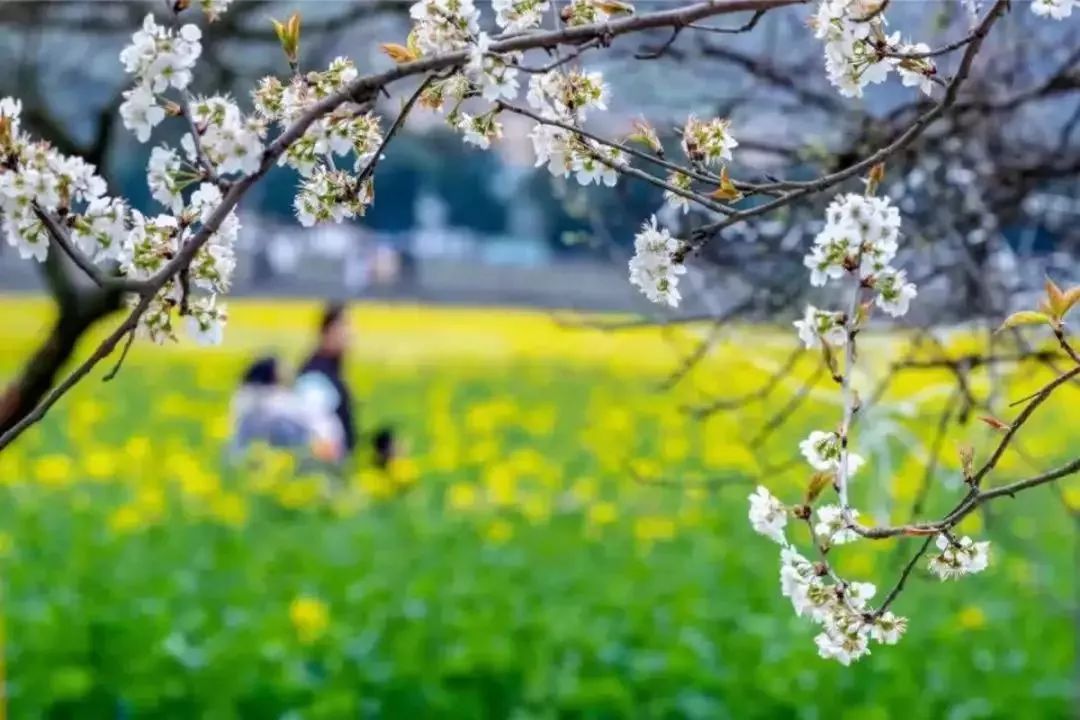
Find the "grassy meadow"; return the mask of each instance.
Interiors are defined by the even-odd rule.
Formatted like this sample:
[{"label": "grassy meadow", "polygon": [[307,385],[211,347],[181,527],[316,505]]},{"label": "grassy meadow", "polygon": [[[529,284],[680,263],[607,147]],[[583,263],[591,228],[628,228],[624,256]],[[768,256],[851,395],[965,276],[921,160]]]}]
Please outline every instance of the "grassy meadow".
[{"label": "grassy meadow", "polygon": [[[707,327],[647,328],[606,332],[567,325],[545,312],[363,304],[351,309],[357,344],[349,368],[363,426],[390,423],[408,440],[408,454],[383,473],[361,464],[334,478],[311,474],[280,453],[259,450],[241,467],[226,461],[229,398],[247,361],[268,350],[297,363],[307,350],[318,309],[313,303],[236,301],[222,348],[135,346],[117,378],[104,384],[98,370],[0,457],[0,657],[6,691],[1,718],[429,718],[860,718],[1068,718],[1076,712],[1077,525],[1080,477],[1001,501],[965,520],[962,530],[993,541],[991,567],[982,575],[942,585],[920,567],[894,609],[911,619],[906,638],[847,668],[817,658],[813,625],[796,617],[778,589],[778,547],[749,529],[746,497],[757,482],[794,503],[809,477],[808,465],[790,462],[808,431],[835,426],[840,414],[837,389],[824,377],[776,431],[762,434],[770,419],[817,371],[819,357],[807,352],[764,400],[699,419],[685,408],[761,388],[795,345],[794,333],[762,328],[730,329],[707,359],[683,378],[671,375]],[[977,420],[952,429],[944,440],[939,472],[924,486],[938,417],[955,387],[947,372],[901,373],[860,421],[854,443],[869,461],[852,492],[865,517],[904,521],[925,490],[925,513],[941,512],[959,496],[957,441],[971,442],[981,458],[997,438]],[[1018,450],[1005,455],[991,485],[1072,459],[1080,442],[1080,390],[1068,386],[1039,410]],[[49,321],[48,304],[31,298],[1,297],[0,380],[11,378]],[[912,539],[847,545],[835,551],[839,570],[878,583],[881,596],[914,548]],[[890,359],[907,348],[903,337],[870,336],[858,385],[868,398]],[[1022,397],[1051,376],[1030,367],[1005,379],[1004,397]],[[946,340],[957,353],[971,349],[973,340],[958,332]],[[976,372],[972,390],[985,393],[990,379]]]}]

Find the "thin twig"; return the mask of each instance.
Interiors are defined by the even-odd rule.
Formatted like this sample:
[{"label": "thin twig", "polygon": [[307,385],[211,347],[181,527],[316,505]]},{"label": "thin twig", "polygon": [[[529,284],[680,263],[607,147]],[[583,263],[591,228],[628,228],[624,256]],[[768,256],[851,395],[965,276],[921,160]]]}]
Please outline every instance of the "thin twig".
[{"label": "thin twig", "polygon": [[906,582],[920,559],[926,552],[934,539],[934,535],[928,535],[924,540],[917,551],[910,559],[905,566],[896,583],[885,597],[880,605],[872,615],[875,619],[881,616],[898,596],[905,586]]},{"label": "thin twig", "polygon": [[115,378],[125,360],[132,345],[136,335],[134,328],[128,332],[127,341],[122,349],[121,354],[113,368],[103,377],[103,382],[109,382]]},{"label": "thin twig", "polygon": [[403,126],[413,107],[436,76],[433,72],[427,76],[408,99],[401,109],[393,123],[386,133],[372,157],[357,176],[357,193],[361,192],[362,185],[374,171],[389,143]]}]

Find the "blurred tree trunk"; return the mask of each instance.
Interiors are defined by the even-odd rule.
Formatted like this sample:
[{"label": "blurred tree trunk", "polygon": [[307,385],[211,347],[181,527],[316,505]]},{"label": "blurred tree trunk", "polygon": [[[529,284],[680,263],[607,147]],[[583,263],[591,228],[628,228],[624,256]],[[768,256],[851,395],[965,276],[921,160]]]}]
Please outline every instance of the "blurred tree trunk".
[{"label": "blurred tree trunk", "polygon": [[8,430],[33,410],[54,384],[58,374],[72,356],[79,340],[95,323],[121,307],[121,293],[96,287],[82,288],[74,278],[75,272],[58,253],[51,253],[43,266],[43,272],[56,308],[56,317],[46,339],[28,359],[21,371],[0,395],[0,435]]}]

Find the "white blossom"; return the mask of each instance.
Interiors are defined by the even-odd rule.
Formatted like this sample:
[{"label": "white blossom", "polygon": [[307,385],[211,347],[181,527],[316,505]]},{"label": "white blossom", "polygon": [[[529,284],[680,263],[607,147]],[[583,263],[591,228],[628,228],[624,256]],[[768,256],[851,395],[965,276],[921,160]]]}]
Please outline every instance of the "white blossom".
[{"label": "white blossom", "polygon": [[370,177],[364,179],[361,185],[357,185],[358,179],[346,172],[317,167],[310,176],[304,179],[294,201],[294,209],[301,224],[307,226],[326,221],[339,223],[346,219],[363,215],[373,198],[373,188]]},{"label": "white blossom", "polygon": [[908,311],[911,301],[917,294],[916,286],[907,280],[905,271],[888,268],[874,276],[874,288],[877,294],[874,302],[885,312],[893,317],[899,317],[905,315]]},{"label": "white blossom", "polygon": [[188,334],[197,344],[205,346],[219,345],[222,341],[224,325],[227,319],[226,306],[217,304],[217,295],[195,298],[191,300],[186,320]]},{"label": "white blossom", "polygon": [[126,275],[134,279],[146,279],[161,269],[169,257],[173,257],[179,249],[180,228],[176,217],[162,214],[152,218],[148,217],[137,211],[131,210],[131,228],[127,234],[121,267]]},{"label": "white blossom", "polygon": [[557,70],[531,75],[527,100],[529,104],[545,117],[561,120],[573,124],[586,120],[588,110],[592,108],[603,110],[607,108],[608,89],[600,72],[585,72],[576,69],[564,72]]},{"label": "white blossom", "polygon": [[811,285],[823,286],[830,280],[841,278],[858,270],[861,278],[865,278],[882,269],[897,253],[901,222],[898,209],[894,207],[886,196],[881,198],[850,193],[834,199],[826,209],[826,225],[818,234],[810,251],[804,258],[804,265],[811,270]]},{"label": "white blossom", "polygon": [[167,147],[155,147],[151,152],[147,170],[147,179],[149,188],[154,199],[167,207],[174,213],[178,213],[183,207],[184,203],[181,191],[184,185],[181,175],[181,159],[175,151]]},{"label": "white blossom", "polygon": [[870,652],[868,646],[866,634],[857,631],[852,633],[829,631],[828,630],[819,634],[815,638],[819,653],[822,658],[835,660],[846,666]]},{"label": "white blossom", "polygon": [[868,602],[876,593],[877,588],[873,583],[863,582],[849,582],[843,588],[843,592],[845,601],[850,609],[860,613],[865,610]]},{"label": "white blossom", "polygon": [[1080,4],[1079,0],[1033,0],[1031,6],[1032,12],[1039,16],[1050,17],[1056,20],[1062,20],[1071,16],[1074,6]]},{"label": "white blossom", "polygon": [[847,543],[858,539],[858,534],[850,527],[859,515],[858,511],[849,508],[846,515],[841,507],[837,505],[825,505],[816,510],[818,521],[814,528],[815,535],[825,539],[830,545],[837,545]]},{"label": "white blossom", "polygon": [[489,50],[491,39],[486,33],[480,33],[476,43],[470,50],[469,59],[465,69],[467,75],[472,82],[479,87],[482,97],[493,102],[503,98],[510,100],[516,99],[519,90],[518,71],[513,65],[520,59],[520,53],[509,53],[502,55],[491,54]]},{"label": "white blossom", "polygon": [[29,206],[17,207],[13,206],[5,210],[3,221],[5,238],[8,244],[16,249],[21,259],[25,260],[33,259],[43,263],[47,257],[49,246],[49,237],[48,232],[44,225],[33,212]]},{"label": "white blossom", "polygon": [[234,101],[227,96],[218,95],[207,97],[195,98],[191,104],[191,115],[200,134],[197,141],[190,133],[182,137],[181,145],[193,167],[199,164],[198,151],[199,145],[210,162],[220,174],[251,174],[258,170],[262,157],[263,149],[262,138],[265,133],[265,122],[257,116],[245,118]]},{"label": "white blossom", "polygon": [[874,619],[869,630],[870,637],[879,643],[891,645],[896,644],[907,629],[907,619],[893,614],[891,611],[886,611]]},{"label": "white blossom", "polygon": [[[671,206],[680,210],[684,214],[688,213],[690,208],[690,200],[684,195],[676,193],[670,190],[665,190],[663,195],[666,203]],[[692,182],[690,177],[682,173],[676,172],[671,172],[667,179],[668,184],[680,189],[688,192],[692,190]]]},{"label": "white blossom", "polygon": [[702,121],[691,115],[682,130],[682,148],[685,154],[692,162],[715,166],[726,160],[732,160],[732,150],[739,145],[729,130],[730,122],[725,119],[714,119],[707,121]]},{"label": "white blossom", "polygon": [[93,261],[108,260],[122,261],[126,248],[127,226],[126,228],[127,208],[123,200],[106,197],[99,197],[90,201],[87,207],[81,214],[73,216],[71,220],[71,238],[83,253]]},{"label": "white blossom", "polygon": [[[839,471],[842,447],[839,435],[834,432],[814,431],[799,444],[800,450],[811,466],[819,471]],[[846,476],[850,478],[864,463],[864,459],[860,456],[849,451],[847,455],[847,469]]]},{"label": "white blossom", "polygon": [[626,163],[621,151],[615,148],[590,143],[574,153],[571,167],[578,182],[583,186],[587,186],[593,183],[614,187],[617,183],[618,175],[616,168]]},{"label": "white blossom", "polygon": [[209,21],[213,22],[220,18],[227,10],[233,0],[199,0],[200,6],[207,17]]},{"label": "white blossom", "polygon": [[124,127],[134,132],[139,142],[147,142],[151,135],[153,128],[164,120],[166,114],[165,109],[157,104],[156,99],[152,91],[141,85],[123,93],[124,101],[119,108]]},{"label": "white blossom", "polygon": [[750,504],[749,513],[749,519],[754,530],[782,545],[786,544],[784,531],[787,521],[787,511],[783,504],[764,487],[759,485],[749,497]]},{"label": "white blossom", "polygon": [[440,53],[463,49],[472,43],[479,31],[479,11],[475,8],[473,0],[419,0],[410,7],[410,16],[414,22],[412,35],[416,45],[424,55]]},{"label": "white blossom", "polygon": [[8,136],[13,137],[18,136],[20,129],[20,123],[22,107],[21,99],[9,97],[0,98],[0,116],[6,120],[8,128]]},{"label": "white blossom", "polygon": [[463,142],[474,145],[482,149],[490,148],[491,142],[502,138],[503,130],[502,124],[497,121],[495,113],[486,113],[475,117],[461,111],[456,117],[455,127],[463,133]]},{"label": "white blossom", "polygon": [[847,341],[848,333],[844,323],[844,314],[840,312],[834,312],[822,310],[808,304],[802,319],[794,321],[800,339],[808,350],[818,347],[823,342],[833,346],[843,346]]},{"label": "white blossom", "polygon": [[[931,95],[934,84],[932,79],[936,73],[936,69],[932,61],[928,58],[901,59],[896,66],[904,86],[919,88],[921,92],[927,95]],[[914,44],[901,44],[897,46],[895,51],[900,54],[918,54],[930,52],[930,47],[925,43],[916,43]]]},{"label": "white blossom", "polygon": [[964,536],[954,542],[944,533],[940,533],[936,538],[936,546],[941,552],[929,560],[929,569],[942,580],[954,578],[964,575],[977,573],[985,570],[989,563],[989,541],[973,542],[970,537]]},{"label": "white blossom", "polygon": [[635,253],[629,262],[629,270],[630,282],[639,287],[649,300],[656,303],[665,303],[672,307],[677,307],[682,298],[678,290],[678,276],[685,273],[686,269],[681,262],[675,262],[673,256],[680,245],[667,229],[659,228],[654,214],[642,227],[635,237]]},{"label": "white blossom", "polygon": [[571,139],[568,132],[558,128],[538,123],[530,132],[529,136],[532,142],[536,160],[535,166],[547,165],[548,170],[553,176],[562,177],[568,177],[573,167],[574,154],[570,147]]},{"label": "white blossom", "polygon": [[550,0],[493,0],[492,7],[496,13],[496,21],[499,26],[508,32],[518,32],[531,29],[541,24],[545,13],[550,11]]},{"label": "white blossom", "polygon": [[193,68],[201,53],[201,32],[197,26],[190,24],[184,25],[176,32],[170,28],[158,25],[151,13],[144,18],[142,28],[132,36],[132,43],[121,52],[120,59],[128,73],[135,75],[137,84],[152,93],[162,93],[170,86],[180,90],[185,89],[191,81]]}]

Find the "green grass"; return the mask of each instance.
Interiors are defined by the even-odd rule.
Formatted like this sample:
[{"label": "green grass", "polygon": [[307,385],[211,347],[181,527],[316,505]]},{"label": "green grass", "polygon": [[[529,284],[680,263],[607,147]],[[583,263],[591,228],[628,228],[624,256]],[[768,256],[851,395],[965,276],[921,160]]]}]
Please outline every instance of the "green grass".
[{"label": "green grass", "polygon": [[[671,395],[653,390],[665,374],[654,367],[525,356],[439,364],[362,359],[351,369],[369,422],[393,421],[411,442],[410,465],[389,479],[358,469],[331,484],[295,475],[280,456],[263,457],[244,470],[225,465],[220,454],[228,393],[248,350],[199,355],[173,351],[136,353],[114,383],[88,382],[0,458],[0,518],[8,717],[15,718],[860,718],[1068,718],[1075,714],[1075,524],[1056,490],[1044,487],[974,516],[964,531],[993,541],[991,568],[982,575],[942,584],[920,568],[894,608],[911,619],[907,636],[847,669],[816,657],[813,626],[795,617],[778,591],[778,548],[748,528],[746,495],[757,481],[793,502],[809,472],[803,467],[758,478],[764,467],[788,458],[809,429],[836,424],[836,406],[817,396],[755,455],[746,444],[785,396],[701,424],[678,410],[721,379],[733,396],[764,378],[740,359],[723,355]],[[911,417],[895,416],[897,437],[885,439],[855,491],[860,507],[904,519],[924,465],[910,443],[927,444],[940,399],[929,399]],[[1076,452],[1075,389],[1042,409],[1026,449],[1048,468]],[[886,590],[916,542],[856,543],[836,550],[839,568]],[[929,513],[947,508],[960,491],[943,483],[957,465],[951,449],[927,498]],[[944,447],[969,438],[982,453],[994,439],[984,427],[957,428]],[[307,626],[289,613],[299,597],[314,600],[327,614]],[[900,385],[892,402],[908,401],[936,377]],[[1023,475],[1028,466],[1010,455],[1000,482]]]}]

